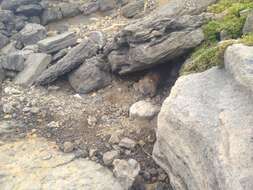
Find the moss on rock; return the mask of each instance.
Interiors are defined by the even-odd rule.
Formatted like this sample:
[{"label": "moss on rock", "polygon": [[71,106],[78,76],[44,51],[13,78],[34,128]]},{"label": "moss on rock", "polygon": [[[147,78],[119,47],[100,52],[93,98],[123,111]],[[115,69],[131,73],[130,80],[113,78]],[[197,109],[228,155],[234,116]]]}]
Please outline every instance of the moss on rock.
[{"label": "moss on rock", "polygon": [[[203,26],[203,30],[205,35],[205,40],[203,44],[194,51],[190,57],[183,66],[180,72],[181,75],[192,73],[201,72],[206,70],[214,66],[222,66],[224,61],[223,56],[225,51],[228,46],[234,43],[243,43],[249,45],[253,45],[253,34],[249,34],[245,36],[242,36],[242,31],[246,18],[245,16],[240,16],[240,12],[244,10],[253,8],[253,0],[221,0],[208,8],[208,12],[217,14],[221,13],[225,16],[210,21]],[[220,32],[224,31],[233,39],[220,42]]]}]

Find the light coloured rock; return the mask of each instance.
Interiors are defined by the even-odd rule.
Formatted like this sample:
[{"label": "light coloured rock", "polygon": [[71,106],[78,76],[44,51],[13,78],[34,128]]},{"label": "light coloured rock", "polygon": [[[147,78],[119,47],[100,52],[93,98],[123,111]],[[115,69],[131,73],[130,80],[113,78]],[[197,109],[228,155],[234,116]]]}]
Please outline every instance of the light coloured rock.
[{"label": "light coloured rock", "polygon": [[128,138],[124,138],[120,141],[119,146],[127,149],[131,149],[131,150],[135,148],[136,144],[137,143],[133,140]]},{"label": "light coloured rock", "polygon": [[131,118],[147,119],[151,119],[160,112],[160,107],[156,105],[154,105],[150,102],[142,100],[142,101],[137,102],[133,104],[130,108],[130,114],[129,112]]},{"label": "light coloured rock", "polygon": [[231,74],[223,69],[216,67],[202,73],[180,77],[173,88],[169,97],[165,100],[158,118],[157,141],[154,149],[153,156],[156,161],[169,175],[171,183],[174,189],[181,190],[249,190],[253,189],[253,172],[252,151],[253,143],[252,139],[253,131],[253,119],[252,115],[253,111],[253,105],[252,92],[244,88],[236,82]]},{"label": "light coloured rock", "polygon": [[110,166],[113,162],[113,160],[117,159],[119,156],[119,152],[115,150],[111,150],[113,151],[109,151],[103,154],[103,161],[105,165]]},{"label": "light coloured rock", "polygon": [[0,146],[0,165],[1,167],[0,174],[5,177],[0,179],[0,189],[32,189],[36,190],[39,189],[43,190],[54,189],[74,189],[97,190],[124,190],[109,170],[98,164],[84,159],[73,159],[75,158],[73,154],[65,154],[59,151],[57,151],[55,143],[48,142],[44,139],[30,138],[28,139],[24,139],[20,141],[16,141],[11,143],[6,143]]},{"label": "light coloured rock", "polygon": [[66,32],[52,37],[49,37],[45,39],[38,42],[39,51],[41,52],[48,53],[53,53],[68,47],[75,45],[77,42],[77,38],[75,34],[76,33],[70,32]]},{"label": "light coloured rock", "polygon": [[114,159],[113,165],[114,167],[113,172],[116,178],[118,179],[124,190],[128,190],[132,185],[136,177],[139,173],[140,171],[140,167],[139,163],[136,160],[132,159],[127,160],[129,161],[117,159],[115,161]]},{"label": "light coloured rock", "polygon": [[225,66],[228,71],[229,69],[229,71],[240,84],[253,91],[253,47],[246,46],[241,44],[235,44],[229,47],[228,47],[225,53]]},{"label": "light coloured rock", "polygon": [[47,67],[51,61],[51,56],[46,54],[40,53],[34,53],[29,55],[27,60],[25,62],[25,67],[23,71],[19,73],[15,79],[15,83],[22,85],[29,86],[33,84],[34,82],[41,74]]},{"label": "light coloured rock", "polygon": [[30,45],[35,44],[39,41],[45,38],[46,38],[46,30],[44,26],[38,24],[32,23],[27,23],[24,28],[20,31],[19,35],[19,39],[17,40],[20,40],[22,44],[26,46],[26,45]]}]

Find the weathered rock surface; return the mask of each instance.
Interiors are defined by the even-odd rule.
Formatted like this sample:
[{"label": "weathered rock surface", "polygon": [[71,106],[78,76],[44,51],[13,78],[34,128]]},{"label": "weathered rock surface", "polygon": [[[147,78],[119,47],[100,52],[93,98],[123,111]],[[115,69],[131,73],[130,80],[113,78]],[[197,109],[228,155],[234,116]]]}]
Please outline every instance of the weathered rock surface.
[{"label": "weathered rock surface", "polygon": [[[251,190],[253,187],[253,164],[252,155],[253,116],[252,118],[253,106],[252,91],[246,89],[237,83],[229,72],[215,67],[202,73],[185,76],[179,78],[172,90],[170,96],[165,100],[158,118],[158,122],[157,141],[154,149],[153,156],[157,163],[167,171],[174,189],[181,190]],[[234,47],[227,51],[231,54]],[[236,57],[244,53],[239,53]]]},{"label": "weathered rock surface", "polygon": [[63,18],[73,17],[78,15],[79,13],[80,15],[79,5],[76,3],[61,3],[59,6],[62,13]]},{"label": "weathered rock surface", "polygon": [[205,14],[199,14],[210,4],[215,2],[215,0],[178,0],[170,0],[167,5],[152,14],[125,27],[115,39],[115,43],[111,53],[109,54],[108,59],[112,66],[113,71],[120,74],[124,74],[148,68],[160,63],[174,59],[186,53],[191,49],[199,45],[203,41],[204,37],[203,33],[200,27],[209,16]]},{"label": "weathered rock surface", "polygon": [[248,89],[253,91],[253,47],[246,46],[241,44],[236,44],[229,47],[228,48],[225,54],[225,66],[228,71],[233,75],[236,81],[240,84],[244,86]]},{"label": "weathered rock surface", "polygon": [[97,1],[91,1],[89,2],[88,2],[84,4],[80,7],[80,9],[83,15],[89,15],[98,11],[99,9],[99,2]]},{"label": "weathered rock surface", "polygon": [[252,33],[253,31],[253,10],[248,14],[243,30],[243,34],[245,34]]},{"label": "weathered rock surface", "polygon": [[123,16],[127,18],[131,18],[141,13],[142,11],[143,13],[144,7],[144,1],[142,0],[136,0],[132,2],[131,2],[125,6],[123,7],[121,11]]},{"label": "weathered rock surface", "polygon": [[22,5],[17,8],[15,12],[17,14],[25,15],[25,16],[29,17],[33,16],[37,16],[41,15],[42,11],[43,11],[43,7],[39,4],[29,4],[27,5]]},{"label": "weathered rock surface", "polygon": [[69,77],[69,81],[71,85],[75,90],[78,93],[84,94],[96,90],[100,89],[110,84],[111,80],[111,78],[110,74],[108,70],[108,67],[105,62],[100,59],[96,57],[93,58],[89,59],[88,59],[75,71],[70,74]]},{"label": "weathered rock surface", "polygon": [[159,112],[160,111],[160,107],[156,105],[154,105],[150,102],[142,100],[142,101],[137,102],[133,104],[130,108],[129,114],[131,118],[144,119],[151,119],[155,117]]},{"label": "weathered rock surface", "polygon": [[111,10],[117,7],[115,6],[117,5],[115,0],[98,0],[99,2],[101,12],[102,11],[106,11]]},{"label": "weathered rock surface", "polygon": [[2,9],[7,10],[9,10],[16,11],[16,10],[19,6],[33,4],[37,4],[42,0],[3,0],[1,4]]},{"label": "weathered rock surface", "polygon": [[124,190],[128,190],[132,185],[134,181],[136,176],[138,175],[140,170],[140,166],[138,162],[137,161],[133,159],[129,159],[128,161],[124,160],[117,159],[113,161],[113,163],[114,167],[113,172],[116,178],[118,179]]},{"label": "weathered rock surface", "polygon": [[9,41],[8,37],[7,37],[4,35],[0,33],[0,50],[2,48],[9,43]]},{"label": "weathered rock surface", "polygon": [[0,146],[0,164],[1,166],[0,175],[5,177],[0,180],[0,189],[40,189],[44,190],[53,189],[74,189],[97,190],[124,190],[109,170],[100,165],[85,159],[75,159],[74,154],[67,154],[57,151],[55,143],[48,143],[45,139],[30,138],[25,140],[9,143],[5,143]]},{"label": "weathered rock surface", "polygon": [[66,32],[52,37],[49,37],[38,42],[39,51],[41,52],[48,53],[53,53],[68,47],[75,45],[77,42],[77,38],[75,34],[76,33],[70,32]]},{"label": "weathered rock surface", "polygon": [[41,18],[41,22],[44,26],[45,25],[51,22],[59,20],[63,18],[62,11],[61,13],[60,7],[52,7],[45,9],[42,13]]},{"label": "weathered rock surface", "polygon": [[25,66],[24,64],[25,60],[24,56],[21,54],[17,52],[16,53],[12,53],[6,56],[6,61],[5,61],[2,63],[2,67],[6,70],[16,71],[18,72],[23,70]]},{"label": "weathered rock surface", "polygon": [[30,45],[35,44],[39,41],[43,39],[47,36],[45,27],[41,25],[33,23],[28,23],[20,32],[18,38],[19,42],[20,40],[22,44],[26,46],[26,45]]},{"label": "weathered rock surface", "polygon": [[52,82],[56,80],[58,77],[70,72],[75,69],[79,67],[86,59],[90,58],[95,55],[96,55],[97,51],[99,48],[98,43],[97,45],[94,41],[87,39],[86,39],[77,46],[71,49],[66,56],[65,56],[55,64],[42,73],[42,75],[36,80],[37,84],[44,85]]},{"label": "weathered rock surface", "polygon": [[41,74],[47,67],[51,61],[51,56],[43,53],[34,53],[30,54],[25,62],[25,67],[23,71],[19,73],[15,79],[15,81],[16,83],[21,85],[28,86],[32,85],[34,82]]}]

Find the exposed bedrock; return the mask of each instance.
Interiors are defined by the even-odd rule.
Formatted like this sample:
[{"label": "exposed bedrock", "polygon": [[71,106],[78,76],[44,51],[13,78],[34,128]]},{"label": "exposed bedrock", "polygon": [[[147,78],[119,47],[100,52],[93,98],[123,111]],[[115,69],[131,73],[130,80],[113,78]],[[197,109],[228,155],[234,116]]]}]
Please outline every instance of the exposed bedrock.
[{"label": "exposed bedrock", "polygon": [[[240,45],[232,45],[226,52],[225,59],[226,69],[220,69],[216,67],[202,73],[180,77],[173,88],[171,94],[164,102],[160,113],[158,117],[158,122],[157,141],[154,149],[153,156],[157,163],[164,168],[169,175],[174,189],[179,190],[249,190],[253,189],[253,143],[252,139],[253,135],[253,119],[252,114],[253,110],[252,85],[253,54],[248,55],[252,47]],[[239,67],[237,71],[234,70]]]},{"label": "exposed bedrock", "polygon": [[108,59],[111,64],[113,71],[121,74],[130,73],[134,71],[142,70],[163,62],[171,60],[183,55],[193,48],[199,45],[204,39],[203,31],[200,28],[205,21],[211,17],[207,14],[201,14],[206,8],[210,4],[215,2],[215,0],[171,0],[168,4],[149,15],[125,27],[117,36],[114,41],[114,45],[109,52]]}]

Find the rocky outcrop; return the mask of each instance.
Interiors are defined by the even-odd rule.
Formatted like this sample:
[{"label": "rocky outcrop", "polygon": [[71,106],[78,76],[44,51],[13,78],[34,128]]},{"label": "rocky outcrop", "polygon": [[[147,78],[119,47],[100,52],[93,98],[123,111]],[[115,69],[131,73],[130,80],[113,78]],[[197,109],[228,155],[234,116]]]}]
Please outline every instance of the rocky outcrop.
[{"label": "rocky outcrop", "polygon": [[39,51],[41,52],[48,53],[54,53],[65,48],[70,47],[76,44],[77,42],[77,38],[75,34],[76,33],[70,32],[66,32],[52,37],[49,37],[45,39],[38,42]]},{"label": "rocky outcrop", "polygon": [[105,62],[100,59],[96,57],[92,57],[94,58],[88,59],[75,71],[73,72],[69,75],[69,81],[71,85],[75,90],[78,93],[84,94],[96,90],[98,90],[110,84],[111,80],[111,77],[109,73],[109,69]]},{"label": "rocky outcrop", "polygon": [[108,57],[108,59],[112,66],[113,71],[122,74],[128,73],[148,68],[160,63],[171,60],[183,55],[193,48],[199,45],[203,41],[204,37],[203,33],[200,27],[208,17],[206,14],[198,15],[209,5],[215,2],[215,0],[178,0],[172,0],[165,6],[152,14],[125,27],[115,39],[114,45],[111,52]]},{"label": "rocky outcrop", "polygon": [[251,80],[240,80],[244,77],[252,80],[252,71],[253,65],[248,63],[253,62],[249,54],[252,48],[241,46],[243,45],[234,45],[226,51],[225,61],[227,70],[216,67],[202,73],[185,76],[179,78],[172,90],[170,96],[165,100],[158,118],[158,122],[157,141],[154,149],[153,156],[157,163],[164,168],[169,175],[174,189],[181,190],[251,190],[253,187],[253,172],[252,151],[253,119],[252,115],[253,109],[252,89]]},{"label": "rocky outcrop", "polygon": [[59,77],[72,71],[73,70],[78,68],[85,60],[94,56],[95,56],[99,48],[99,45],[93,41],[89,39],[84,39],[79,45],[73,48],[68,52],[66,56],[65,56],[55,64],[42,73],[42,75],[38,78],[37,83],[37,84],[41,85],[45,85],[54,81]]},{"label": "rocky outcrop", "polygon": [[33,85],[33,84],[35,81],[47,67],[51,61],[51,56],[43,53],[33,53],[31,54],[30,54],[25,62],[25,67],[23,71],[19,73],[15,79],[15,83],[25,86],[28,86]]}]

